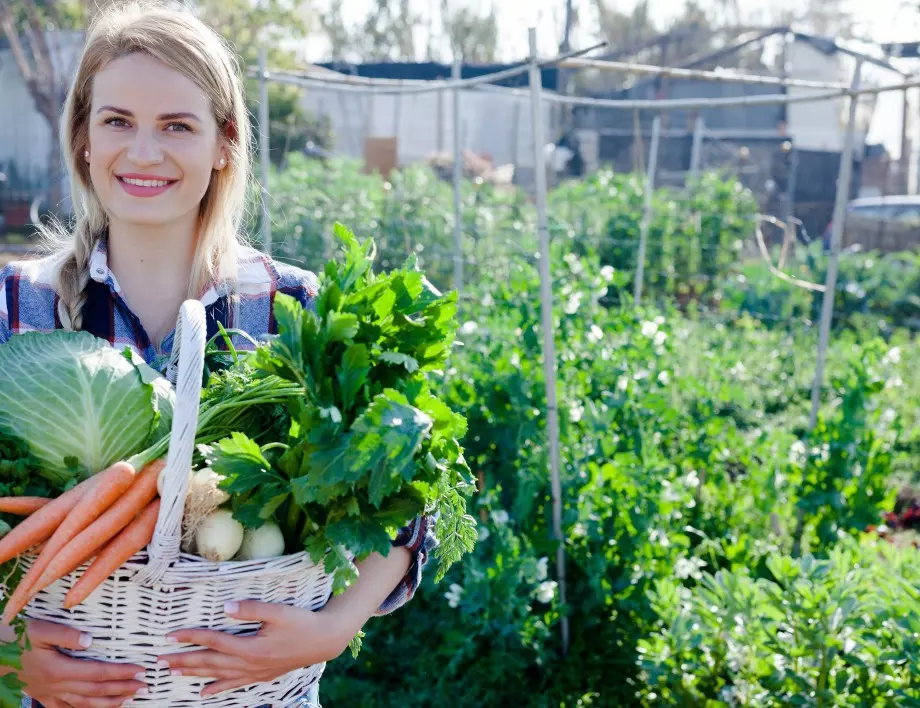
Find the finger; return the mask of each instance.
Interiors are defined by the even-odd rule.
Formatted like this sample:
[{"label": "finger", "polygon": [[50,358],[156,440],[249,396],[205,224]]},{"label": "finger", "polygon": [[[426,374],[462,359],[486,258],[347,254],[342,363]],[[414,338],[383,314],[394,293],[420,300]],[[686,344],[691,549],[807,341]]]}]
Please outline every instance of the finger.
[{"label": "finger", "polygon": [[291,616],[291,611],[298,612],[297,608],[281,603],[273,603],[250,600],[245,600],[237,602],[227,602],[224,606],[224,613],[234,618],[246,621],[254,621],[266,623],[282,623]]},{"label": "finger", "polygon": [[80,650],[89,648],[92,643],[92,635],[65,625],[46,621],[30,620],[27,626],[28,639],[35,644],[41,644],[73,650]]},{"label": "finger", "polygon": [[251,656],[249,637],[240,637],[216,630],[192,629],[178,630],[168,636],[181,643],[188,643],[209,648],[222,653],[242,657]]},{"label": "finger", "polygon": [[126,681],[134,679],[145,671],[143,666],[131,664],[111,663],[107,662],[74,658],[62,655],[54,664],[55,677],[58,681],[73,680],[95,682],[118,681]]},{"label": "finger", "polygon": [[78,680],[68,680],[55,682],[52,687],[56,693],[67,693],[90,697],[111,696],[132,696],[142,689],[146,688],[146,684],[137,680],[127,681],[106,681],[94,682]]},{"label": "finger", "polygon": [[121,708],[130,696],[102,697],[96,697],[82,696],[77,694],[63,693],[59,696],[65,703],[74,708]]},{"label": "finger", "polygon": [[226,654],[210,650],[202,650],[166,655],[160,658],[160,661],[165,661],[169,668],[181,670],[188,668],[213,669],[231,670],[240,672],[251,666],[252,660]]}]

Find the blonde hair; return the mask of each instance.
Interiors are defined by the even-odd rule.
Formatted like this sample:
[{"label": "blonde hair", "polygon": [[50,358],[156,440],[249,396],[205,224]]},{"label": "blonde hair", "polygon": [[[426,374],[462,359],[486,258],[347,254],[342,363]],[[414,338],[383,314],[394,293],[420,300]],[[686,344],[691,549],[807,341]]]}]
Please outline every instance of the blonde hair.
[{"label": "blonde hair", "polygon": [[218,129],[226,144],[228,163],[222,170],[215,170],[200,206],[198,238],[187,295],[195,299],[214,280],[231,281],[235,276],[237,247],[242,240],[241,230],[252,163],[251,130],[240,69],[227,42],[187,10],[170,8],[165,3],[135,0],[116,10],[110,7],[99,13],[87,33],[85,46],[64,107],[60,137],[65,164],[70,174],[74,221],[70,231],[57,223],[40,227],[60,259],[56,286],[60,300],[58,311],[63,327],[80,330],[89,276],[89,262],[93,251],[106,232],[108,221],[103,206],[93,188],[84,153],[87,149],[93,77],[113,60],[135,53],[145,53],[189,78],[208,95]]}]

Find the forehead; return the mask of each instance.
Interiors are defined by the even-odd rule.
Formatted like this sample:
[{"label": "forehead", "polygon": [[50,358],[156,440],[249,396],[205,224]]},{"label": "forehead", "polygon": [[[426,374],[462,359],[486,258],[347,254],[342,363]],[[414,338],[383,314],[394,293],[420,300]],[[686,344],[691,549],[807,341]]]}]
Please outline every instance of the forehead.
[{"label": "forehead", "polygon": [[135,53],[112,61],[96,74],[93,81],[92,98],[92,112],[96,111],[100,105],[110,105],[125,109],[141,117],[174,112],[194,112],[205,120],[210,114],[210,102],[204,91],[186,76],[147,54]]}]

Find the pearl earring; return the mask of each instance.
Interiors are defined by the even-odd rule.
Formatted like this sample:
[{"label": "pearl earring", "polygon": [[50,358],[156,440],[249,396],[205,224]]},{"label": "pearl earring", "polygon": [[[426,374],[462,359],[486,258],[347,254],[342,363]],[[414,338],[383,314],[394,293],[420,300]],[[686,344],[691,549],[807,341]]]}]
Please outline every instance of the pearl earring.
[{"label": "pearl earring", "polygon": [[226,160],[223,158],[221,158],[219,163],[221,167],[224,167],[226,164]]},{"label": "pearl earring", "polygon": [[89,158],[90,154],[89,150],[85,150],[84,152],[84,156],[85,158]]}]

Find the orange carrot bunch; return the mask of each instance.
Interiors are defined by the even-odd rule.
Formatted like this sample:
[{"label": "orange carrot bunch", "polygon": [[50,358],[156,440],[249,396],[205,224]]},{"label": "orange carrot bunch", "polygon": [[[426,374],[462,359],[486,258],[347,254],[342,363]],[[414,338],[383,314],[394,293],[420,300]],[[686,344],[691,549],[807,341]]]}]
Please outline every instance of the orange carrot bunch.
[{"label": "orange carrot bunch", "polygon": [[0,564],[39,546],[38,557],[9,598],[0,622],[7,624],[42,590],[96,556],[93,561],[65,597],[64,608],[70,608],[82,602],[114,571],[151,542],[161,501],[157,497],[157,478],[165,463],[157,459],[138,473],[126,462],[118,462],[54,499],[31,497],[0,497],[0,511],[28,516],[0,541]]}]

